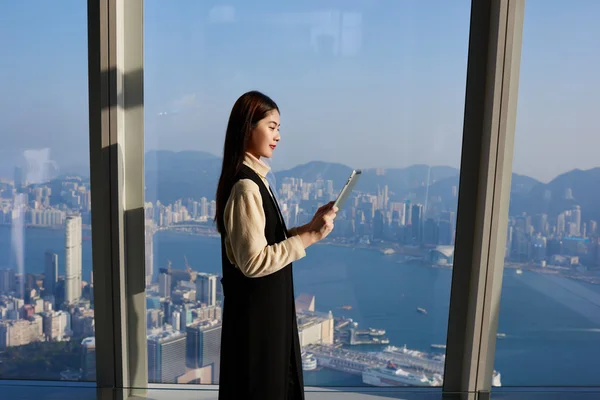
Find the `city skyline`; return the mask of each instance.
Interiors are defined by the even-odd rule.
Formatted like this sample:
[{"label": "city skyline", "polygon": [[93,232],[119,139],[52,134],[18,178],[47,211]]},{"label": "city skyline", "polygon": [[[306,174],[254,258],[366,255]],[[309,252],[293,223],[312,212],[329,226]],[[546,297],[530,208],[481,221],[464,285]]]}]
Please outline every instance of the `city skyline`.
[{"label": "city skyline", "polygon": [[[106,318],[95,319],[94,298],[104,304],[110,294],[102,263],[127,263],[138,246],[145,246],[145,271],[134,279],[126,272],[115,294],[141,293],[146,299],[121,316],[147,332],[141,343],[146,348],[149,383],[218,384],[224,292],[222,282],[223,245],[214,225],[216,186],[227,119],[235,99],[246,90],[257,89],[272,97],[281,107],[282,137],[267,176],[287,228],[308,224],[319,207],[336,198],[351,168],[363,168],[363,178],[336,218],[335,229],[323,241],[307,250],[307,257],[294,261],[293,286],[305,384],[312,386],[442,386],[447,343],[451,355],[457,342],[447,336],[457,312],[457,270],[488,268],[487,289],[493,284],[492,309],[499,322],[484,329],[483,351],[494,345],[492,384],[523,387],[532,385],[585,386],[598,385],[600,306],[600,170],[600,120],[594,116],[600,107],[599,1],[526,0],[514,151],[503,160],[512,163],[512,184],[493,192],[509,198],[507,230],[487,238],[480,247],[461,226],[458,252],[497,256],[466,266],[454,259],[459,196],[461,213],[473,213],[460,191],[460,160],[472,155],[461,154],[471,0],[312,0],[291,2],[228,0],[143,1],[143,86],[145,155],[153,151],[199,151],[207,154],[149,155],[144,160],[143,227],[126,228],[110,258],[96,253],[105,243],[107,226],[91,227],[91,183],[89,177],[87,3],[73,0],[59,4],[0,2],[0,42],[8,53],[0,67],[0,236],[0,379],[96,380],[95,334],[108,327]],[[112,200],[121,202],[128,192],[115,191]],[[93,211],[110,211],[95,202]],[[122,228],[111,213],[111,226]],[[142,233],[145,241],[129,239]]]},{"label": "city skyline", "polygon": [[[192,268],[183,254],[185,262],[172,269],[161,262],[158,276],[146,276],[149,371],[149,381],[169,383],[217,382],[217,375],[222,294],[217,275],[202,268]],[[440,268],[452,267],[455,210],[448,210],[442,199],[434,200],[438,205],[433,212],[427,211],[424,205],[408,198],[401,201],[391,201],[386,186],[376,193],[355,192],[350,213],[341,214],[328,245],[379,250],[388,258],[398,252],[399,261],[408,262],[402,257],[420,257],[422,264]],[[516,266],[543,274],[544,269],[559,270],[566,277],[594,282],[594,276],[578,275],[580,268],[600,264],[600,249],[595,221],[582,221],[582,209],[576,205],[553,219],[546,214],[511,216],[508,223],[506,258],[508,271]],[[55,311],[40,299],[27,300],[3,296],[0,292],[0,309],[9,319],[0,323],[0,330],[10,339],[0,346],[9,348],[39,341],[41,333],[53,343],[76,334],[85,336],[93,333],[93,309],[79,308]],[[334,339],[347,346],[333,355],[340,360],[350,357],[371,357],[370,363],[382,363],[377,357],[346,348],[360,344],[392,344],[385,335],[386,329],[394,329],[391,323],[381,329],[367,330],[374,338],[365,338],[365,330],[330,330],[334,323],[344,323],[344,317],[299,311],[299,332],[304,349],[315,355],[322,366],[332,354],[325,345]],[[286,178],[277,185],[284,216],[290,226],[306,222],[310,217],[310,207],[315,201],[322,203],[335,197],[333,181],[327,180],[312,181],[296,178]],[[173,231],[187,227],[177,223],[189,220],[211,224],[208,213],[214,215],[213,200],[204,199],[178,201],[172,204],[146,204],[146,220],[149,226],[155,225],[162,230]],[[62,208],[69,204],[72,209],[88,210],[89,192],[85,187],[70,181],[60,184],[66,190],[61,192]],[[68,259],[70,253],[81,256],[81,216],[65,218],[65,254]],[[89,348],[92,339],[84,339],[81,345],[80,371],[58,370],[63,380],[94,379],[90,371]],[[26,182],[20,179],[17,183],[22,193],[15,194],[9,184],[3,188],[23,201],[32,190],[42,196],[27,203],[47,203],[52,190],[24,186]],[[442,383],[443,363],[437,361],[428,372],[428,380],[410,384],[438,386]],[[69,269],[75,270],[75,263],[66,263],[62,289],[68,304],[71,284]],[[53,282],[55,274],[56,254],[45,252],[44,272],[49,271]],[[23,221],[46,221],[43,217],[23,212]],[[10,273],[0,281],[1,288],[18,276]],[[38,274],[28,272],[18,279],[29,282]],[[302,360],[307,369],[316,364],[312,356]],[[413,361],[424,362],[434,355],[421,354]],[[387,347],[378,357],[394,357]],[[201,223],[200,230],[187,233],[206,235]],[[186,365],[196,366],[193,371],[186,371]],[[427,309],[418,308],[416,312],[427,314]],[[596,239],[583,241],[590,233]],[[369,384],[369,380],[363,374],[363,383]],[[500,385],[500,374],[493,379]]]},{"label": "city skyline", "polygon": [[[362,165],[355,163],[351,163],[347,164],[330,161],[320,160],[310,160],[284,168],[273,163],[272,159],[261,158],[271,169],[271,172],[276,173],[282,172],[313,163],[339,164],[346,167],[367,170],[402,170],[417,166],[423,166],[431,168],[442,167],[447,167],[456,169],[460,174],[460,166],[454,166],[443,164],[427,164],[419,162],[405,166],[395,167],[385,167],[381,166],[367,167],[362,167]],[[538,178],[534,176],[520,173],[516,171],[512,171],[513,174],[528,177],[534,179],[543,184],[546,184],[565,174],[575,171],[590,171],[600,168],[600,164],[586,168],[573,167],[563,171],[559,171],[557,175],[551,176],[546,180]],[[63,173],[59,173],[59,175],[46,180],[41,180],[37,179],[33,182],[28,182],[28,184],[34,184],[43,185],[58,177],[64,178],[69,176],[81,178],[87,181],[89,180],[89,173],[85,173],[81,172],[81,168],[89,169],[89,165],[86,165],[77,167],[78,171],[74,170]],[[146,154],[155,151],[167,151],[177,153],[191,152],[205,153],[220,159],[222,159],[221,155],[210,153],[204,150],[189,149],[173,150],[147,150]],[[0,182],[11,182],[15,181],[15,170],[24,171],[24,167],[13,166],[12,173],[4,174],[0,173]],[[22,180],[27,182],[27,175],[25,175]],[[160,163],[155,166],[160,167]]]}]

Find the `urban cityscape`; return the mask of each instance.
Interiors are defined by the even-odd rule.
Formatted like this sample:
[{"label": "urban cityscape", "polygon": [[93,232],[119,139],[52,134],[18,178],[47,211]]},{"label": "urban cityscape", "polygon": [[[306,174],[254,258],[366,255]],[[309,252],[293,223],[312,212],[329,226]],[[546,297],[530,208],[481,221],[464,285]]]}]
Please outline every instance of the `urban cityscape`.
[{"label": "urban cityscape", "polygon": [[[451,299],[457,300],[452,274],[464,267],[454,255],[459,215],[473,211],[458,207],[462,175],[461,160],[471,157],[465,144],[465,96],[468,83],[477,82],[474,33],[486,25],[473,22],[473,0],[425,2],[414,1],[252,2],[238,0],[172,3],[144,0],[142,70],[131,70],[133,96],[113,93],[136,118],[143,118],[145,211],[145,277],[148,382],[174,384],[218,384],[221,323],[227,301],[222,292],[220,239],[213,222],[224,132],[231,107],[242,92],[257,89],[275,99],[281,111],[281,140],[271,161],[270,181],[288,228],[308,223],[318,207],[335,198],[353,168],[363,168],[362,177],[346,206],[338,213],[334,231],[293,265],[295,299],[305,385],[320,387],[397,386],[437,387],[443,384]],[[503,90],[501,116],[518,100],[514,139],[510,117],[501,121],[508,134],[503,156],[513,169],[508,215],[503,269],[485,277],[501,295],[490,311],[499,317],[495,345],[482,343],[493,369],[493,387],[596,387],[600,385],[600,220],[599,107],[599,1],[526,1],[523,27],[504,48],[523,51],[506,59]],[[37,2],[33,8],[22,2],[0,2],[0,32],[7,55],[0,64],[1,143],[0,148],[0,380],[66,380],[84,388],[97,377],[93,249],[90,171],[90,105],[97,110],[98,89],[90,79],[92,54],[88,2]],[[501,13],[510,17],[506,30],[522,25],[513,4]],[[115,125],[120,135],[134,124]]]},{"label": "urban cityscape", "polygon": [[[17,168],[13,179],[0,180],[0,223],[4,229],[10,229],[12,248],[11,264],[0,269],[0,377],[21,376],[31,361],[21,356],[35,347],[38,358],[49,356],[60,349],[70,351],[70,357],[52,377],[67,380],[95,380],[93,273],[85,281],[82,266],[82,243],[90,239],[90,182],[75,176],[54,179],[44,184],[28,184],[21,169]],[[222,307],[224,299],[219,274],[196,270],[182,253],[184,264],[173,266],[170,259],[165,265],[155,265],[154,236],[160,232],[177,232],[184,235],[217,237],[214,224],[215,200],[203,197],[199,199],[180,199],[171,204],[163,204],[159,201],[146,203],[146,263],[148,370],[149,381],[159,383],[218,383]],[[368,249],[396,259],[398,263],[415,263],[423,267],[452,268],[456,217],[447,204],[456,204],[457,186],[451,185],[443,196],[428,196],[422,201],[415,190],[401,195],[382,185],[374,194],[355,189],[352,199],[338,215],[336,227],[324,245]],[[386,338],[386,326],[361,328],[358,321],[345,317],[336,310],[315,310],[315,295],[301,292],[296,299],[300,340],[303,351],[303,368],[307,371],[329,369],[360,376],[364,385],[393,386],[397,385],[438,386],[443,382],[444,344],[432,344],[431,352],[414,350]],[[506,265],[522,275],[524,269],[600,283],[597,272],[600,265],[598,225],[594,219],[582,223],[582,209],[578,204],[555,214],[510,215],[507,236]],[[287,226],[307,224],[317,208],[336,197],[341,183],[319,178],[312,182],[296,177],[283,177],[276,191]],[[42,274],[24,270],[24,230],[62,230],[64,234],[64,273],[59,274],[59,254],[45,250]],[[575,200],[571,189],[561,194],[568,201]],[[436,182],[419,181],[414,184],[415,188],[432,185]],[[501,385],[500,372],[495,372],[494,385]],[[43,375],[48,371],[29,369],[32,374]],[[385,177],[386,169],[377,169],[374,173]],[[415,312],[427,315],[427,310],[418,307]],[[360,350],[361,345],[371,346],[369,351]]]}]

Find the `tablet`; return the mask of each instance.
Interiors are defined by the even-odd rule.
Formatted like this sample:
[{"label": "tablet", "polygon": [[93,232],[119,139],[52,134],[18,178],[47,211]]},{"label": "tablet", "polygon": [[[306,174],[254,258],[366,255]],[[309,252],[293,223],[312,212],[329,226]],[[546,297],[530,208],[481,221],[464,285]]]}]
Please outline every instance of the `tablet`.
[{"label": "tablet", "polygon": [[336,200],[335,201],[334,206],[341,210],[345,202],[351,193],[362,173],[362,170],[353,170],[351,174]]}]

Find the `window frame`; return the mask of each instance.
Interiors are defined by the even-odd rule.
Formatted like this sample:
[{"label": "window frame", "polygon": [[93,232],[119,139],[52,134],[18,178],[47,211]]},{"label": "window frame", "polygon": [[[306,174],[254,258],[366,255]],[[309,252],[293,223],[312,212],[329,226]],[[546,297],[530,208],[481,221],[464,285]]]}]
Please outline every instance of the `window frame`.
[{"label": "window frame", "polygon": [[[88,0],[88,45],[91,183],[92,187],[92,240],[95,292],[97,386],[101,389],[122,389],[124,396],[145,394],[148,388],[163,389],[218,390],[218,385],[148,384],[147,361],[144,244],[144,159],[143,0]],[[459,188],[454,269],[452,279],[447,343],[446,364],[457,368],[445,368],[443,393],[477,393],[489,399],[491,387],[507,225],[525,0],[472,0],[470,26],[465,105]],[[343,391],[373,393],[391,390],[356,388],[310,388],[306,392],[323,394]]]}]

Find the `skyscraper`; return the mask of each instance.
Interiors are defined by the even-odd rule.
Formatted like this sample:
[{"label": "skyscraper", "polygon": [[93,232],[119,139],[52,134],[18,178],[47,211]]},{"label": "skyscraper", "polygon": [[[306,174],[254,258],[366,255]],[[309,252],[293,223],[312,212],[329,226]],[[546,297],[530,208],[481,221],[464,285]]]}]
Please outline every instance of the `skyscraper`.
[{"label": "skyscraper", "polygon": [[582,231],[581,220],[581,211],[580,206],[576,205],[572,211],[572,217],[571,222],[573,222],[575,226],[574,230],[576,235],[581,235]]},{"label": "skyscraper", "polygon": [[65,302],[72,304],[76,302],[80,299],[82,290],[81,288],[82,274],[82,220],[80,215],[73,215],[66,218],[65,247]]},{"label": "skyscraper", "polygon": [[172,282],[171,273],[169,269],[165,268],[161,268],[160,270],[158,282],[159,282],[159,293],[160,297],[171,297],[171,286]]},{"label": "skyscraper", "polygon": [[423,204],[413,204],[411,208],[411,212],[412,232],[413,236],[418,243],[420,243],[422,239],[423,231]]},{"label": "skyscraper", "polygon": [[219,379],[220,359],[221,335],[222,327],[221,323],[215,322],[204,322],[202,323],[196,323],[187,327],[186,363],[188,368],[203,368],[208,366],[212,367],[212,376],[211,383],[217,383]]},{"label": "skyscraper", "polygon": [[148,381],[152,383],[176,383],[176,378],[186,373],[186,364],[185,360],[186,354],[186,333],[170,330],[165,330],[157,333],[149,335],[147,339],[148,357]]},{"label": "skyscraper", "polygon": [[58,255],[48,250],[45,254],[45,272],[44,283],[45,295],[54,295],[58,278]]},{"label": "skyscraper", "polygon": [[146,285],[152,284],[153,272],[153,231],[152,226],[146,225],[145,234],[145,267],[146,281]]},{"label": "skyscraper", "polygon": [[0,269],[0,294],[8,294],[14,287],[15,278],[14,274],[14,270],[9,268]]},{"label": "skyscraper", "polygon": [[26,184],[26,174],[22,167],[21,167],[16,166],[14,170],[14,184],[17,189],[23,188]]},{"label": "skyscraper", "polygon": [[198,273],[196,280],[196,297],[201,303],[205,303],[209,306],[213,306],[216,304],[217,286],[217,275],[204,273]]},{"label": "skyscraper", "polygon": [[82,379],[86,381],[94,381],[96,378],[96,354],[95,337],[92,336],[84,339],[81,344],[81,363]]}]

